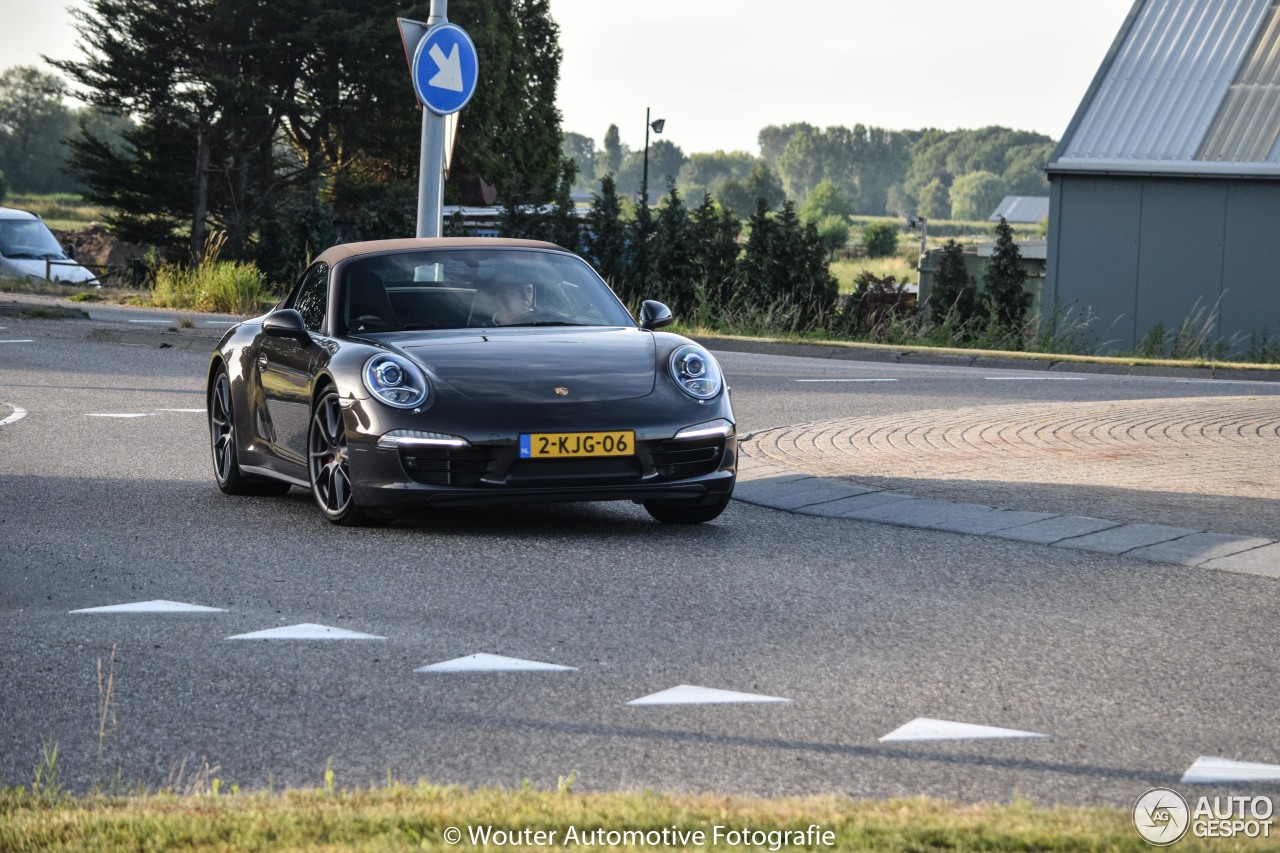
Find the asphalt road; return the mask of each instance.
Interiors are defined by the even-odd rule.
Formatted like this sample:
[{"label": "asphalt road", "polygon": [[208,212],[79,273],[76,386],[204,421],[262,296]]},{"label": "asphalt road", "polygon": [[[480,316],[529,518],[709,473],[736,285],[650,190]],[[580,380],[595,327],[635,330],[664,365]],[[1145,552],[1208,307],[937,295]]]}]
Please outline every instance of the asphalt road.
[{"label": "asphalt road", "polygon": [[[717,522],[692,529],[664,527],[630,504],[443,511],[380,530],[346,530],[326,525],[300,489],[278,499],[226,498],[212,484],[203,412],[203,354],[90,341],[91,322],[0,318],[0,342],[0,361],[0,423],[0,455],[0,784],[29,784],[43,743],[57,743],[64,781],[78,788],[187,783],[205,761],[228,786],[319,785],[328,762],[343,785],[424,778],[443,782],[553,785],[572,770],[580,789],[647,788],[780,794],[835,792],[874,797],[926,794],[951,799],[1130,804],[1147,788],[1174,784],[1201,755],[1280,765],[1280,723],[1274,715],[1280,582],[1001,540],[789,514],[735,502]],[[992,381],[1001,371],[832,362],[727,353],[722,357],[744,432],[830,418],[1021,402],[1277,394],[1280,387],[1097,376],[1081,381]],[[1003,727],[1046,737],[914,742],[879,739],[918,717]],[[465,674],[414,670],[478,652],[575,667],[574,671]],[[633,706],[626,703],[679,685],[717,688],[791,700],[771,703]],[[381,637],[363,640],[228,640],[239,633],[315,623]],[[222,609],[211,613],[72,614],[72,610],[160,599]],[[1252,784],[1204,791],[1275,792]],[[822,379],[896,379],[892,382],[799,382]]]}]

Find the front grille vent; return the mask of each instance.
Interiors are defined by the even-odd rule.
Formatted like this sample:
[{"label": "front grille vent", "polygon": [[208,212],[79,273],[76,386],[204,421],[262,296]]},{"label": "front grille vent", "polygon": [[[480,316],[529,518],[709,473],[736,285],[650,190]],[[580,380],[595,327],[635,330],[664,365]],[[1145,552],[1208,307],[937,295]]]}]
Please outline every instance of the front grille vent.
[{"label": "front grille vent", "polygon": [[714,472],[718,467],[724,452],[724,440],[721,436],[712,438],[689,441],[667,441],[656,444],[652,450],[652,461],[661,476],[666,479],[681,479],[699,476]]},{"label": "front grille vent", "polygon": [[451,447],[407,447],[401,449],[401,458],[407,474],[417,482],[429,485],[450,486],[474,486],[493,468],[494,454],[487,449],[478,447],[455,448]]}]

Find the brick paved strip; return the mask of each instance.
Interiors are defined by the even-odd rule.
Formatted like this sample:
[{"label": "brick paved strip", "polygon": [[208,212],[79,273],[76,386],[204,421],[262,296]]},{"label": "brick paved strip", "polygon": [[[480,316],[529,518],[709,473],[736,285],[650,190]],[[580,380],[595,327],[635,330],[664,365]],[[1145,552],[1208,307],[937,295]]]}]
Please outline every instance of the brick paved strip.
[{"label": "brick paved strip", "polygon": [[1220,569],[1233,572],[1259,575],[1276,578],[1280,578],[1280,543],[1274,543],[1259,548],[1228,556],[1213,559],[1203,564],[1205,568]]},{"label": "brick paved strip", "polygon": [[1119,526],[1118,522],[1088,517],[1063,515],[1048,519],[1006,529],[991,532],[991,536],[1039,544],[1049,545],[1065,539],[1076,537]]},{"label": "brick paved strip", "polygon": [[1246,537],[1206,532],[1200,532],[1177,539],[1140,548],[1130,552],[1128,556],[1134,556],[1153,561],[1178,564],[1196,567],[1216,558],[1225,557],[1272,544],[1271,540],[1254,537]]},{"label": "brick paved strip", "polygon": [[1192,529],[1150,524],[1124,524],[1093,533],[1061,540],[1053,544],[1059,547],[1117,555],[1123,554],[1143,547],[1178,539],[1200,532]]}]

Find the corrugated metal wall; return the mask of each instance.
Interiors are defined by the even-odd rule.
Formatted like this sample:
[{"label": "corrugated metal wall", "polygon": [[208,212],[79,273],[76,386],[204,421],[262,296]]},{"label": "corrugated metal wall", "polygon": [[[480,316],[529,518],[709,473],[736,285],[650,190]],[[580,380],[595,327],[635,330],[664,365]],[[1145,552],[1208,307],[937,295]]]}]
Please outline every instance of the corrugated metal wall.
[{"label": "corrugated metal wall", "polygon": [[1272,0],[1173,0],[1144,3],[1130,32],[1061,155],[1060,160],[1193,161],[1273,4]]},{"label": "corrugated metal wall", "polygon": [[1087,310],[1098,318],[1093,325],[1099,342],[1109,342],[1110,349],[1129,350],[1157,323],[1172,331],[1199,309],[1219,312],[1218,334],[1246,345],[1251,333],[1267,330],[1273,340],[1280,330],[1280,240],[1275,239],[1276,224],[1280,221],[1280,182],[1222,179],[1122,176],[1060,175],[1052,180],[1053,206],[1046,306],[1072,307],[1076,318]]}]

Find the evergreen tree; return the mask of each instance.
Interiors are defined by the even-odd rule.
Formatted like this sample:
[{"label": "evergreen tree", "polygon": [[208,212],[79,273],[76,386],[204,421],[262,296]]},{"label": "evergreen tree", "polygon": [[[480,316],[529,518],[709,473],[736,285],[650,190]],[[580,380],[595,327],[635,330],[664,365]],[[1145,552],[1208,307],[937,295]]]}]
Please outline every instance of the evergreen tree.
[{"label": "evergreen tree", "polygon": [[696,280],[701,284],[705,298],[710,301],[709,310],[716,311],[727,305],[734,290],[737,260],[742,252],[737,240],[741,230],[741,223],[731,212],[716,205],[709,192],[704,194],[702,203],[692,213],[690,225]]},{"label": "evergreen tree", "polygon": [[958,324],[965,324],[974,317],[977,307],[977,290],[975,281],[967,272],[964,261],[963,248],[953,238],[944,243],[939,268],[934,278],[929,298],[931,314],[936,321],[942,321],[949,316]]},{"label": "evergreen tree", "polygon": [[629,250],[623,290],[619,295],[628,303],[649,298],[654,291],[654,270],[653,247],[655,228],[651,208],[641,200],[636,206],[636,215],[629,228]]},{"label": "evergreen tree", "polygon": [[549,220],[547,235],[550,241],[577,253],[581,247],[581,225],[571,193],[576,179],[577,169],[575,161],[566,157],[562,159],[560,170],[560,179],[557,189],[555,201],[548,214]]},{"label": "evergreen tree", "polygon": [[739,263],[739,287],[735,294],[735,301],[750,306],[765,306],[772,301],[773,287],[772,282],[775,245],[778,240],[777,227],[771,215],[767,201],[760,197],[756,203],[756,208],[748,223],[749,232],[745,248]]},{"label": "evergreen tree", "polygon": [[817,327],[837,300],[839,291],[838,280],[830,273],[827,245],[815,224],[811,222],[804,225],[802,248],[801,273],[793,292],[802,323],[810,327]]},{"label": "evergreen tree", "polygon": [[694,306],[696,291],[696,268],[693,256],[694,250],[689,218],[678,190],[672,185],[656,219],[655,240],[655,268],[657,283],[656,297],[668,305],[677,316],[687,316]]},{"label": "evergreen tree", "polygon": [[1027,313],[1033,297],[1025,290],[1026,272],[1020,264],[1021,256],[1007,221],[1002,216],[996,227],[997,238],[996,246],[983,279],[984,287],[983,299],[989,315],[1000,330],[1009,334],[1020,348],[1022,344]]},{"label": "evergreen tree", "polygon": [[[406,5],[390,0],[275,0],[267,4],[216,0],[89,0],[76,15],[84,59],[53,63],[71,78],[90,105],[135,118],[138,126],[125,133],[127,145],[117,147],[90,129],[72,141],[71,166],[92,200],[118,211],[110,223],[126,239],[199,247],[209,227],[227,232],[229,253],[247,254],[289,197],[323,181],[328,202],[351,218],[366,201],[399,198],[398,193],[366,188],[416,184],[420,125],[399,41],[387,26],[397,14],[421,19],[429,12],[427,2]],[[449,17],[467,29],[483,59],[476,94],[465,109],[452,173],[476,173],[505,190],[514,178],[552,194],[560,175],[560,118],[554,104],[561,50],[547,0],[454,0]]]},{"label": "evergreen tree", "polygon": [[600,181],[600,192],[593,195],[592,205],[586,219],[585,249],[598,273],[616,290],[624,289],[626,236],[623,225],[621,207],[612,174],[605,174]]}]

